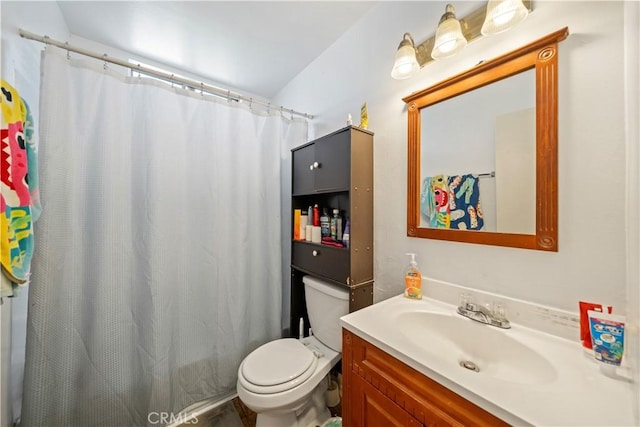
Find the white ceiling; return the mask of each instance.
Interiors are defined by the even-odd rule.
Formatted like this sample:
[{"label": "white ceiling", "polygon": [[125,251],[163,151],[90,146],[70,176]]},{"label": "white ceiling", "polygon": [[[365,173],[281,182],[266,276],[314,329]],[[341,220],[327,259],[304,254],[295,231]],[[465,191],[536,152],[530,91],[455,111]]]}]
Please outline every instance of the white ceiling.
[{"label": "white ceiling", "polygon": [[365,1],[104,1],[58,1],[61,11],[72,34],[132,53],[143,58],[147,58],[219,83],[270,99],[284,86],[334,42],[376,3]]}]

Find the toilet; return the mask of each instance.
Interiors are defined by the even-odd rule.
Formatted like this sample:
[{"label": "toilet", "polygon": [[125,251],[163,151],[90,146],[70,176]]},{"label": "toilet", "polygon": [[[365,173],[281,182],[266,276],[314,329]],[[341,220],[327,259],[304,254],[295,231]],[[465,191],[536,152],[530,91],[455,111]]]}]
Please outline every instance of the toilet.
[{"label": "toilet", "polygon": [[349,290],[310,276],[303,277],[307,311],[313,334],[301,340],[290,338],[280,339],[264,344],[245,357],[238,370],[237,392],[240,399],[247,407],[257,413],[256,426],[283,427],[304,427],[321,425],[331,416],[326,404],[325,393],[328,387],[330,370],[340,360],[342,347],[340,317],[349,313]]}]

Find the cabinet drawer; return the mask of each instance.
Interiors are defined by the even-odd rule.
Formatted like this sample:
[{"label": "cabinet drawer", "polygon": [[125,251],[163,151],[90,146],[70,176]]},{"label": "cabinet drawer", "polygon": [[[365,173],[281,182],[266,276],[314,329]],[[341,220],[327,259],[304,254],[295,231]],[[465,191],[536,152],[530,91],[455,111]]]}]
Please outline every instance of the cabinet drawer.
[{"label": "cabinet drawer", "polygon": [[293,266],[318,276],[330,279],[348,285],[349,283],[349,251],[344,248],[337,248],[324,245],[300,242],[293,242],[292,255],[292,260]]}]

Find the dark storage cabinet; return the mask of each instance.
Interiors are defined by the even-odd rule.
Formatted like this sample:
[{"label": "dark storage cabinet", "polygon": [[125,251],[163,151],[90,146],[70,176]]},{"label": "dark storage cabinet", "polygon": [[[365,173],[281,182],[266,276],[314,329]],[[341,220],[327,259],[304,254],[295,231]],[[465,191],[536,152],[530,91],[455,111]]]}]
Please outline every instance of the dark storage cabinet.
[{"label": "dark storage cabinet", "polygon": [[308,327],[302,276],[309,274],[347,288],[350,292],[350,312],[369,305],[373,303],[373,133],[357,127],[349,126],[315,140],[292,150],[292,208],[304,211],[316,204],[321,208],[338,208],[343,218],[343,228],[348,217],[350,221],[350,244],[348,248],[341,248],[304,241],[294,241],[292,230],[291,325],[291,335],[297,335],[300,316]]},{"label": "dark storage cabinet", "polygon": [[293,196],[340,191],[348,191],[350,183],[351,159],[351,133],[343,130],[318,139],[308,144],[293,150],[293,173],[292,192]]}]

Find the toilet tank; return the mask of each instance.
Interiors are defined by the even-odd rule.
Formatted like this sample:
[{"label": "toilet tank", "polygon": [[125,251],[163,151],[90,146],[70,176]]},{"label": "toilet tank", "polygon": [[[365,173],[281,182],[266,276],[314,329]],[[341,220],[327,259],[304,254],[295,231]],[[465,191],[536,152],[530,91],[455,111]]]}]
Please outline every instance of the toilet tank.
[{"label": "toilet tank", "polygon": [[306,306],[310,324],[314,336],[325,345],[336,351],[341,352],[342,348],[342,338],[340,322],[339,318],[349,313],[349,292],[348,288],[335,285],[314,277],[308,275],[302,278],[305,286],[305,292]]}]

